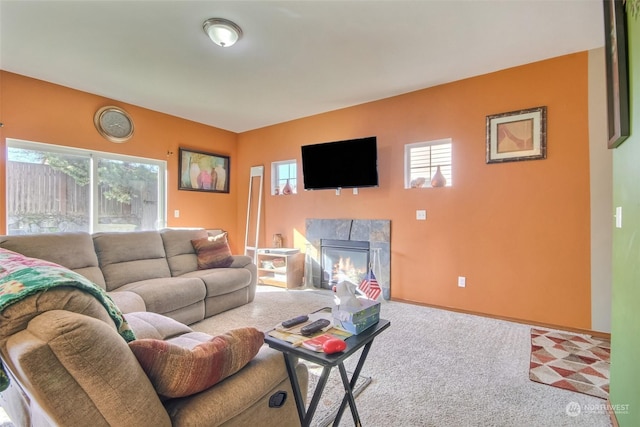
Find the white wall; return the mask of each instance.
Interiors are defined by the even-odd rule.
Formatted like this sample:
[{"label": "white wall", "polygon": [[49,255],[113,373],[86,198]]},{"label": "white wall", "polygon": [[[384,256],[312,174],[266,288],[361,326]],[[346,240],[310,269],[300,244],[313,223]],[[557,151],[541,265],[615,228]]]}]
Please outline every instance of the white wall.
[{"label": "white wall", "polygon": [[606,79],[604,47],[589,52],[589,135],[591,215],[591,330],[605,332],[611,332],[612,251],[613,217],[613,181],[612,150],[607,149],[607,126]]}]

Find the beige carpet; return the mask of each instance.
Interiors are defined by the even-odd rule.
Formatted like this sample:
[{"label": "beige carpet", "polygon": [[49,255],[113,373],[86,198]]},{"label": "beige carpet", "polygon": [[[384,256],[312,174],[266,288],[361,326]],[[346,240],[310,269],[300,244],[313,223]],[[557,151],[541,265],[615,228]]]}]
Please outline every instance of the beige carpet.
[{"label": "beige carpet", "polygon": [[[391,321],[391,326],[375,340],[361,374],[373,379],[356,400],[362,424],[373,427],[448,427],[505,426],[547,427],[551,426],[602,427],[611,425],[602,399],[533,382],[528,377],[531,345],[531,326],[396,302],[384,302],[381,308],[381,317]],[[218,315],[192,326],[196,330],[212,333],[221,333],[233,327],[252,325],[266,331],[284,319],[311,312],[332,303],[332,293],[318,290],[288,290],[260,285],[254,302]],[[350,412],[346,411],[339,426],[354,426]],[[354,370],[357,356],[346,361],[347,370]]]},{"label": "beige carpet", "polygon": [[[332,423],[336,416],[340,405],[344,396],[344,390],[341,378],[337,369],[332,369],[319,402],[311,424],[312,427],[325,427]],[[322,372],[322,367],[311,363],[307,363],[309,370],[309,387],[307,395],[307,406],[311,400],[316,386]],[[353,390],[354,397],[357,398],[366,388],[371,383],[371,378],[360,375]],[[348,405],[345,409],[345,413],[350,411]],[[351,378],[352,372],[348,372],[349,378]]]},{"label": "beige carpet", "polygon": [[[531,345],[531,326],[396,302],[384,302],[381,308],[381,317],[391,320],[391,326],[375,340],[361,374],[373,380],[356,400],[362,424],[371,427],[557,427],[609,427],[611,423],[602,399],[530,381],[528,376]],[[284,318],[311,312],[331,304],[332,293],[315,290],[288,290],[260,285],[254,302],[192,325],[193,329],[213,333],[222,333],[234,327],[254,326],[267,331]],[[350,412],[346,411],[339,426],[354,426]],[[346,362],[347,370],[353,370],[358,357],[353,357]]]}]

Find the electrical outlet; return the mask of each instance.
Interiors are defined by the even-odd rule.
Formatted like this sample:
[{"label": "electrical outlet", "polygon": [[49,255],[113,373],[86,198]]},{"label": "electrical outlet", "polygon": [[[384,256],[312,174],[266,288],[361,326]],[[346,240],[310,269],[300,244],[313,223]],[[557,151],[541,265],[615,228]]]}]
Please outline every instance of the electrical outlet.
[{"label": "electrical outlet", "polygon": [[426,210],[416,210],[416,220],[426,220]]},{"label": "electrical outlet", "polygon": [[466,287],[466,278],[462,276],[459,276],[458,279],[458,287],[462,287],[462,288]]},{"label": "electrical outlet", "polygon": [[174,216],[175,218],[179,218],[180,214],[180,211],[178,210],[174,210]]}]

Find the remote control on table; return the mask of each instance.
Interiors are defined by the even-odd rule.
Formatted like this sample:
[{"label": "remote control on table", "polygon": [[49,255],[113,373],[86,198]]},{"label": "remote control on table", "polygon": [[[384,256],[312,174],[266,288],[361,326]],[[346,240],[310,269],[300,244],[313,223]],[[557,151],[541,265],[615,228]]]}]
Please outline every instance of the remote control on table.
[{"label": "remote control on table", "polygon": [[311,335],[321,330],[326,327],[330,324],[330,321],[326,319],[319,319],[315,321],[306,326],[302,327],[300,331],[302,335],[307,336]]},{"label": "remote control on table", "polygon": [[309,316],[303,315],[290,319],[282,322],[282,326],[285,328],[289,328],[299,324],[307,321]]}]

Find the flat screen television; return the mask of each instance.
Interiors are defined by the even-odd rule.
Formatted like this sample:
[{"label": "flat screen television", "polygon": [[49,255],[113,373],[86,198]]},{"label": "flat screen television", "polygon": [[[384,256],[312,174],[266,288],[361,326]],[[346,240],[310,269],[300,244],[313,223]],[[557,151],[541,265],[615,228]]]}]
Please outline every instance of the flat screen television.
[{"label": "flat screen television", "polygon": [[301,150],[304,190],[351,188],[378,187],[377,152],[377,137],[364,138],[322,143],[302,146]]}]

